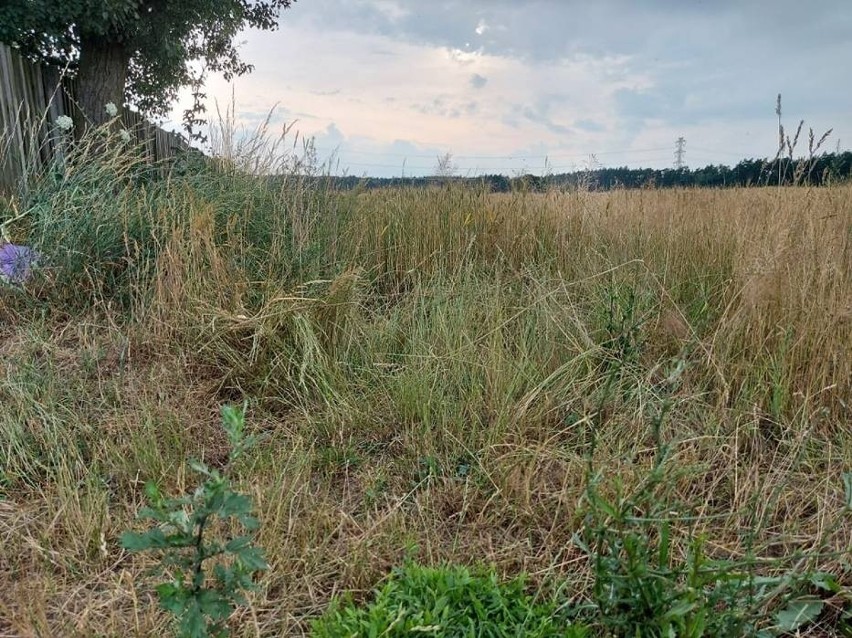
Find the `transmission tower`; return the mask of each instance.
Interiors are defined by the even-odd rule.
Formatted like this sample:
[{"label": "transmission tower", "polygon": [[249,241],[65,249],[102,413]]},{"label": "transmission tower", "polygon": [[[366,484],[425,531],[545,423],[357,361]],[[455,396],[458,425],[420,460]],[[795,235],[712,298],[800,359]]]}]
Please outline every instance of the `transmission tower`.
[{"label": "transmission tower", "polygon": [[684,137],[681,136],[676,140],[675,161],[674,165],[676,169],[682,169],[684,166],[684,161],[686,141]]}]

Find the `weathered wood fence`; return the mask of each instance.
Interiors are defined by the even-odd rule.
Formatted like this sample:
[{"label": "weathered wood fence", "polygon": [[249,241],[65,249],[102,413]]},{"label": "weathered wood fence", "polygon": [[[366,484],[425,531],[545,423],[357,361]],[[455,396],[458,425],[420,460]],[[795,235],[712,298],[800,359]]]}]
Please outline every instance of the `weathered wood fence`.
[{"label": "weathered wood fence", "polygon": [[[0,192],[12,193],[26,190],[28,178],[63,153],[67,146],[69,134],[58,129],[56,122],[60,116],[74,117],[77,108],[73,99],[75,82],[63,73],[61,69],[35,64],[24,58],[9,46],[0,43],[0,166]],[[177,152],[188,148],[184,139],[175,133],[164,130],[148,122],[138,113],[130,109],[123,109],[122,117],[124,126],[147,161],[155,163],[174,157]]]}]

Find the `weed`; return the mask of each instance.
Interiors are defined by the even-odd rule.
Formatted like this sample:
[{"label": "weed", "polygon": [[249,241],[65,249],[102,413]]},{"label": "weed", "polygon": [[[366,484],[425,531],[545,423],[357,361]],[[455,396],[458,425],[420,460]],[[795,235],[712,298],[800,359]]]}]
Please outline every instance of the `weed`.
[{"label": "weed", "polygon": [[689,523],[689,518],[680,517],[660,492],[661,486],[668,480],[662,460],[633,492],[627,494],[618,478],[610,487],[612,496],[606,496],[601,489],[600,476],[590,477],[586,495],[586,513],[575,541],[592,561],[595,578],[592,599],[593,617],[612,635],[670,636],[674,635],[691,637],[747,635],[752,619],[745,616],[743,602],[749,587],[750,571],[741,571],[740,566],[724,561],[712,561],[706,556],[702,537],[689,539],[685,557],[677,559],[672,546],[672,526]]},{"label": "weed", "polygon": [[[122,546],[133,552],[155,550],[161,557],[161,568],[170,572],[172,579],[156,587],[161,606],[177,618],[180,636],[187,638],[202,638],[228,635],[225,623],[238,604],[246,604],[242,591],[254,588],[253,578],[256,573],[268,569],[262,551],[253,545],[250,533],[257,529],[258,521],[251,513],[252,505],[249,498],[232,490],[228,469],[255,441],[244,434],[244,412],[226,406],[222,411],[223,424],[231,446],[229,463],[221,471],[196,461],[190,463],[192,469],[206,478],[190,497],[165,498],[155,483],[149,482],[145,487],[150,506],[140,511],[139,518],[154,520],[158,525],[144,533],[126,532],[121,537]],[[248,534],[225,538],[209,538],[228,519],[234,519]]]}]

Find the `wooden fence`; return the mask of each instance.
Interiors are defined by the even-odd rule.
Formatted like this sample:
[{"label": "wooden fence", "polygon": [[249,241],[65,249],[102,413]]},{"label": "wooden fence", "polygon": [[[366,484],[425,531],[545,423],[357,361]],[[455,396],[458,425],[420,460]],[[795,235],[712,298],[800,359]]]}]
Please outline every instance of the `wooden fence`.
[{"label": "wooden fence", "polygon": [[[57,118],[64,115],[71,117],[75,115],[76,107],[72,97],[74,93],[74,81],[64,75],[60,69],[35,64],[23,58],[12,48],[0,42],[0,159],[0,192],[10,193],[26,191],[28,178],[63,153],[67,146],[69,134],[59,130],[56,125]],[[183,138],[175,133],[164,130],[148,122],[137,112],[125,107],[122,114],[123,124],[148,162],[157,163],[174,157],[177,152],[189,148]]]}]

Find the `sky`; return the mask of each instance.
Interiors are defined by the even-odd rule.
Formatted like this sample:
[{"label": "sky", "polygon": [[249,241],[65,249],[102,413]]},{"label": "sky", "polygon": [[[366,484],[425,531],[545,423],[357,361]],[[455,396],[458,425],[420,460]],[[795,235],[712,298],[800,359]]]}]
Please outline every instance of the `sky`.
[{"label": "sky", "polygon": [[[852,3],[848,0],[539,0],[300,0],[281,14],[280,28],[274,32],[246,31],[239,36],[241,55],[255,70],[230,82],[212,75],[205,86],[211,113],[231,109],[241,130],[251,132],[269,117],[270,129],[277,134],[289,125],[288,140],[313,138],[318,158],[338,174],[385,177],[434,175],[440,157],[452,154],[451,166],[461,175],[567,172],[592,166],[673,167],[676,139],[685,138],[685,165],[734,164],[742,158],[774,156],[778,146],[776,96],[782,93],[782,120],[789,130],[806,120],[798,149],[807,152],[807,127],[819,135],[834,128],[822,150],[852,149]],[[184,91],[171,116],[176,121],[189,99]]]}]

